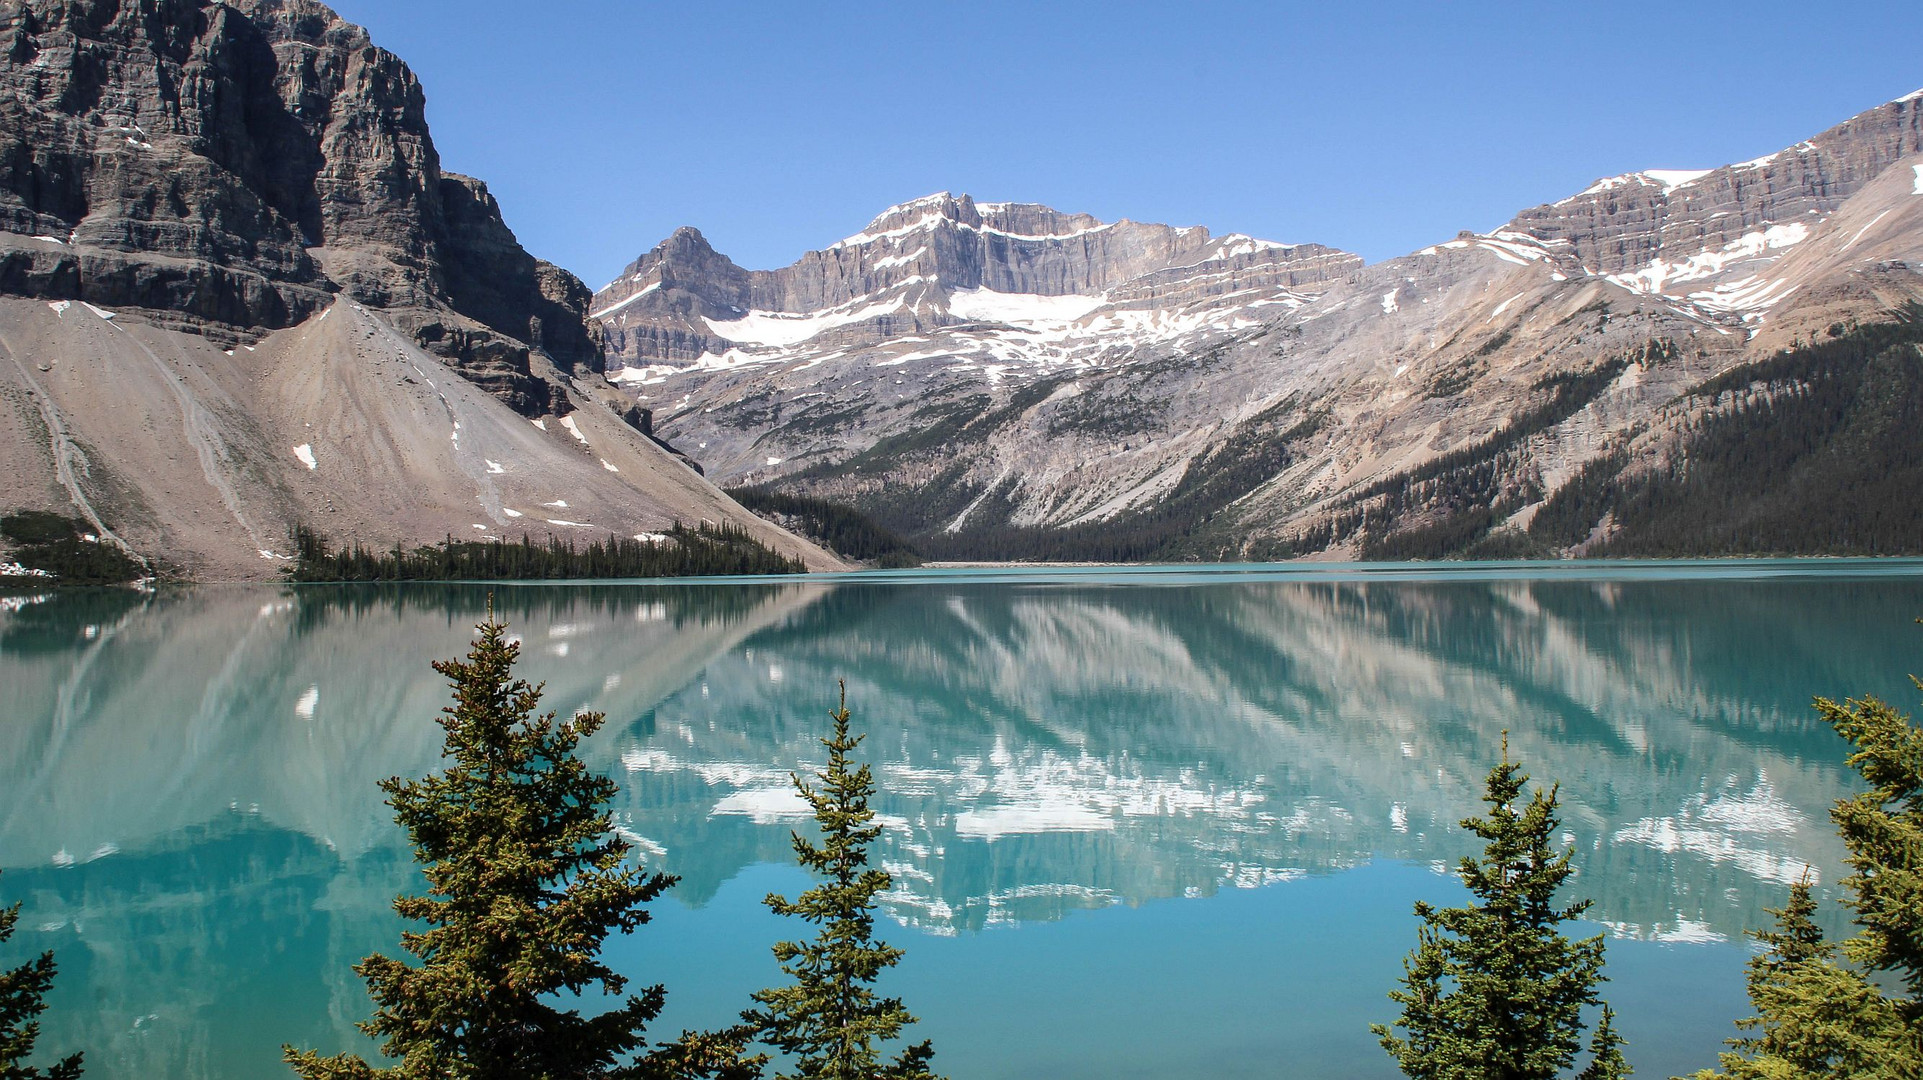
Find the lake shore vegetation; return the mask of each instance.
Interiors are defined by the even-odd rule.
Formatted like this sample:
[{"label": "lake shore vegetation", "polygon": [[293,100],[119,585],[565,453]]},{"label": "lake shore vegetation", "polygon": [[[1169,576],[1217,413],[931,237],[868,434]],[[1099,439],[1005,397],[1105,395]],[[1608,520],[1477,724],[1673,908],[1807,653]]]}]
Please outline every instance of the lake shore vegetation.
[{"label": "lake shore vegetation", "polygon": [[766,547],[738,525],[705,523],[692,528],[677,523],[658,538],[610,536],[580,545],[552,537],[540,544],[525,535],[518,541],[457,541],[450,537],[437,545],[379,550],[355,542],[338,548],[323,535],[302,526],[294,534],[296,557],[290,576],[300,582],[475,581],[640,578],[724,575],[773,575],[806,573],[806,565]]}]

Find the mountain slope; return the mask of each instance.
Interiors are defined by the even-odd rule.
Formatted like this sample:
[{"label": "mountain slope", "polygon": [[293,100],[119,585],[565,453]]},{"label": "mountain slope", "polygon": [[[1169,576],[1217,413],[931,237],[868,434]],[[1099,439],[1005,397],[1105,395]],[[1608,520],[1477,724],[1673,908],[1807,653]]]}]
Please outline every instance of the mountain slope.
[{"label": "mountain slope", "polygon": [[658,532],[674,519],[734,522],[817,567],[841,564],[819,548],[760,523],[605,407],[607,387],[580,380],[603,368],[603,337],[581,282],[521,249],[482,182],[442,171],[424,117],[424,92],[405,64],[311,0],[34,0],[5,6],[0,39],[0,298],[0,461],[0,506],[74,511],[161,565],[201,578],[270,576],[296,524],[381,546],[490,535]]},{"label": "mountain slope", "polygon": [[658,427],[720,478],[857,503],[937,557],[1165,558],[1380,552],[1391,534],[1434,526],[1472,505],[1483,515],[1467,543],[1504,524],[1516,529],[1583,466],[1633,436],[1662,443],[1690,421],[1669,403],[1701,380],[1843,323],[1874,321],[1923,293],[1922,96],[1911,94],[1768,158],[1715,170],[1641,173],[1607,179],[1486,235],[1471,233],[1374,266],[1320,245],[1286,245],[1025,208],[1016,238],[1015,207],[941,195],[892,208],[860,233],[779,271],[743,271],[683,229],[595,297],[619,367],[611,376],[655,412]]}]

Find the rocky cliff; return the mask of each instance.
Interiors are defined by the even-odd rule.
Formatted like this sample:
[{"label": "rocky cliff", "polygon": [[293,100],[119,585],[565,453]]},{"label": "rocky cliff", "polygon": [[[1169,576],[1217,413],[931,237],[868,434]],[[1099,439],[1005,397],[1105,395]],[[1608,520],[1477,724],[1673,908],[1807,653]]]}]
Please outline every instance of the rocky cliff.
[{"label": "rocky cliff", "polygon": [[534,369],[528,349],[540,348],[566,372],[601,368],[600,329],[585,319],[587,292],[575,279],[521,250],[481,182],[443,172],[424,118],[423,89],[407,66],[327,8],[307,0],[80,0],[30,0],[0,9],[0,291],[140,311],[158,323],[230,343],[302,322],[340,295],[390,312],[416,338],[527,415],[566,410],[565,395]]},{"label": "rocky cliff", "polygon": [[599,381],[604,341],[586,286],[521,248],[483,182],[442,171],[424,116],[424,90],[406,65],[322,5],[302,0],[28,0],[0,4],[0,510],[45,509],[76,517],[161,572],[205,581],[272,577],[286,559],[295,525],[381,548],[462,539],[654,537],[673,522],[726,521],[819,568],[841,565],[827,553],[751,516],[641,431],[646,419]]},{"label": "rocky cliff", "polygon": [[1560,247],[1583,268],[1594,273],[1638,278],[1658,286],[1696,259],[1700,270],[1703,252],[1715,254],[1742,247],[1748,234],[1773,228],[1789,232],[1828,217],[1897,161],[1923,151],[1923,100],[1913,95],[1865,112],[1792,147],[1746,162],[1705,170],[1650,170],[1601,179],[1580,194],[1520,213],[1509,226],[1552,247]]}]

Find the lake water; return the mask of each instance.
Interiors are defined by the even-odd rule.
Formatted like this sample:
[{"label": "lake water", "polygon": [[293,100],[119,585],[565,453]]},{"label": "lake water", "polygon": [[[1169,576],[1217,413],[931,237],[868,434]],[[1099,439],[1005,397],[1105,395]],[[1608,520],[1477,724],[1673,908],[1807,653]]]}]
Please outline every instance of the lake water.
[{"label": "lake water", "polygon": [[[1459,901],[1450,866],[1473,847],[1461,829],[1503,738],[1538,781],[1560,781],[1564,828],[1609,947],[1609,987],[1639,1075],[1661,1077],[1707,1065],[1742,1013],[1743,936],[1809,867],[1828,897],[1843,870],[1826,808],[1852,786],[1841,741],[1814,719],[1810,697],[1876,694],[1909,708],[1923,635],[1923,562],[1750,563],[908,572],[795,581],[494,587],[495,608],[524,643],[522,674],[547,682],[546,707],[609,714],[585,753],[622,784],[615,817],[652,864],[682,877],[647,927],[609,947],[619,969],[670,990],[659,1034],[729,1022],[754,990],[780,980],[768,944],[801,933],[759,907],[763,894],[806,887],[787,859],[798,810],[787,774],[812,766],[840,678],[881,787],[879,858],[896,878],[880,929],[908,955],[883,986],[906,999],[954,1080],[1026,1077],[1394,1077],[1366,1025],[1395,1016],[1386,996],[1414,939],[1413,900]],[[485,586],[203,587],[139,596],[94,591],[0,601],[0,898],[25,902],[20,928],[0,961],[51,948],[61,964],[41,1050],[85,1049],[93,1078],[280,1076],[279,1045],[367,1049],[352,1025],[370,1010],[352,962],[394,947],[401,927],[388,902],[418,880],[375,782],[436,768],[445,685],[428,661],[461,653],[487,602]]]}]

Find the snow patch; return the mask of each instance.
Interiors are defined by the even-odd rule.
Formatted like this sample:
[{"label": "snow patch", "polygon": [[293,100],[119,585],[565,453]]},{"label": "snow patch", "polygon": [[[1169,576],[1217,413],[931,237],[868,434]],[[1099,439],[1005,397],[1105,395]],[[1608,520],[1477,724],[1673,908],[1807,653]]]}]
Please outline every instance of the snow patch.
[{"label": "snow patch", "polygon": [[572,415],[561,417],[561,424],[579,441],[585,445],[589,442],[588,438],[582,433]]},{"label": "snow patch", "polygon": [[1242,234],[1230,234],[1221,238],[1222,248],[1210,259],[1225,259],[1267,251],[1287,250],[1290,245],[1255,238]]},{"label": "snow patch", "polygon": [[293,448],[293,453],[310,471],[317,470],[317,460],[313,451],[311,444],[302,444]]},{"label": "snow patch", "polygon": [[998,292],[984,288],[951,292],[949,311],[960,318],[1036,328],[1047,325],[1063,325],[1075,322],[1106,303],[1106,297],[1075,294],[1056,296]]},{"label": "snow patch", "polygon": [[1708,169],[1700,170],[1646,170],[1641,174],[1663,185],[1665,194],[1695,182],[1713,171]]},{"label": "snow patch", "polygon": [[591,318],[604,318],[621,310],[659,289],[661,284],[657,281],[614,304],[600,310],[589,313]]},{"label": "snow patch", "polygon": [[488,473],[493,474],[503,474],[505,471],[504,467],[498,463],[491,460],[483,459]]},{"label": "snow patch", "polygon": [[544,419],[539,418],[529,420],[531,424],[541,430],[546,432],[547,428]]},{"label": "snow patch", "polygon": [[1912,194],[1923,195],[1923,164],[1913,166],[1914,178]]},{"label": "snow patch", "polygon": [[1380,299],[1380,305],[1384,314],[1394,314],[1400,309],[1396,294],[1398,290],[1390,290],[1382,295]]},{"label": "snow patch", "polygon": [[48,303],[49,308],[58,315],[63,317],[65,312],[71,307],[71,301],[62,300]]},{"label": "snow patch", "polygon": [[617,474],[621,471],[615,466],[602,457],[601,462],[602,466],[608,471]]},{"label": "snow patch", "polygon": [[295,714],[303,719],[312,720],[315,716],[320,695],[317,684],[312,684],[301,696],[297,701],[294,707]]},{"label": "snow patch", "polygon": [[876,270],[889,268],[910,263],[927,253],[928,249],[925,245],[906,255],[891,256],[876,260],[870,264],[870,268]]},{"label": "snow patch", "polygon": [[901,309],[904,301],[899,297],[892,301],[872,303],[852,310],[849,305],[810,314],[796,314],[761,311],[750,311],[740,319],[725,321],[704,318],[703,322],[716,334],[732,342],[754,345],[781,346],[798,344],[837,327],[865,321]]},{"label": "snow patch", "polygon": [[1704,251],[1677,262],[1670,262],[1659,257],[1635,273],[1607,275],[1607,279],[1634,292],[1652,294],[1663,292],[1666,286],[1710,277],[1720,273],[1732,263],[1764,256],[1766,252],[1784,249],[1802,242],[1809,237],[1809,227],[1799,222],[1786,225],[1773,225],[1764,230],[1747,233],[1716,251]]},{"label": "snow patch", "polygon": [[90,311],[103,320],[111,320],[116,317],[116,313],[104,310],[90,303],[82,302],[82,306],[86,307]]},{"label": "snow patch", "polygon": [[545,519],[548,524],[567,527],[590,528],[595,527],[590,523],[578,522],[560,519]]},{"label": "snow patch", "polygon": [[504,507],[501,513],[510,518],[520,518],[524,516],[523,513],[513,509]]}]

